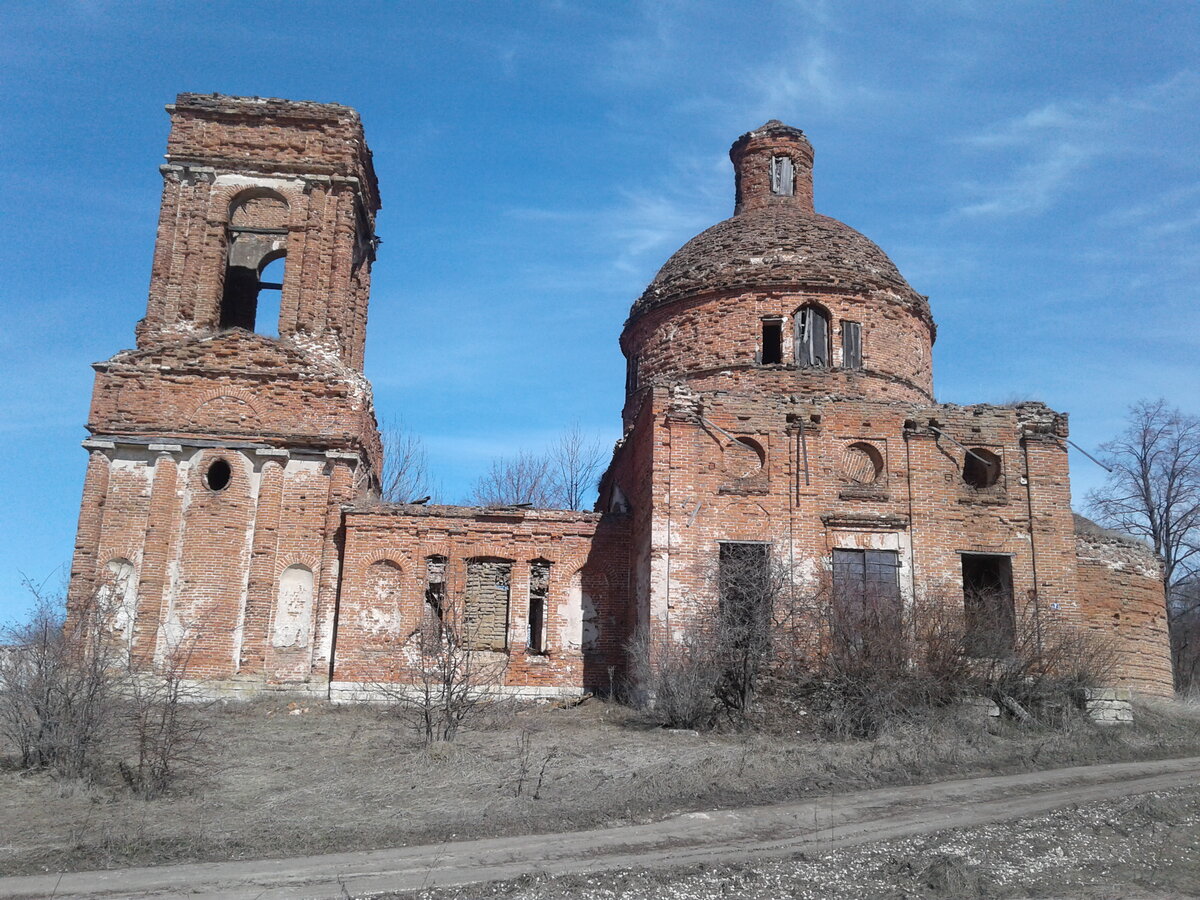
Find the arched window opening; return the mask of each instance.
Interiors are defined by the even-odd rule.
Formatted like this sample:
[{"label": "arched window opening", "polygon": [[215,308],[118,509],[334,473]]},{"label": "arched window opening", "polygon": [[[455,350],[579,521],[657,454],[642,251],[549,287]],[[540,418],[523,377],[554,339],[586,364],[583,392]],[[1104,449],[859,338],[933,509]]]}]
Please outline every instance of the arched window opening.
[{"label": "arched window opening", "polygon": [[823,310],[815,306],[806,306],[797,311],[795,322],[795,344],[796,364],[802,368],[827,368],[829,363],[829,317]]},{"label": "arched window opening", "polygon": [[998,482],[1001,472],[1001,460],[995,453],[981,448],[970,448],[965,455],[962,473],[963,481],[972,488],[979,490],[990,488]]},{"label": "arched window opening", "polygon": [[543,558],[530,563],[529,602],[527,620],[527,649],[529,653],[544,654],[548,651],[547,630],[549,586],[551,563]]},{"label": "arched window opening", "polygon": [[258,277],[259,289],[254,325],[254,330],[265,336],[278,338],[282,288],[285,274],[286,254],[282,254],[264,265]]},{"label": "arched window opening", "polygon": [[[228,253],[219,324],[221,328],[242,328],[253,331],[259,323],[263,325],[262,333],[273,336],[278,334],[278,299],[283,281],[283,265],[281,261],[286,256],[288,204],[281,196],[265,189],[254,189],[239,195],[231,206],[228,230]],[[260,294],[264,289],[270,292],[261,298],[265,305],[260,310]]]},{"label": "arched window opening", "polygon": [[862,336],[861,323],[847,320],[842,321],[842,365],[843,369],[858,370],[863,368],[862,351]]}]

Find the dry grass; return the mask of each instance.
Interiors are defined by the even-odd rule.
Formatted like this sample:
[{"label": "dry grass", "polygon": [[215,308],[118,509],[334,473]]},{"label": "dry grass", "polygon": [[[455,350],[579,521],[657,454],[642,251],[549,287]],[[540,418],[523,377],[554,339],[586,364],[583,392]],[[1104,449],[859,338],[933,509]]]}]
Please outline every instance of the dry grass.
[{"label": "dry grass", "polygon": [[1200,754],[1200,705],[1142,704],[1134,727],[1108,730],[1081,722],[1060,731],[1006,730],[993,734],[977,719],[951,714],[889,728],[874,741],[823,742],[797,734],[677,734],[650,726],[625,707],[593,700],[575,709],[540,707],[497,709],[461,732],[456,742],[424,748],[419,736],[371,708],[312,704],[296,715],[283,700],[213,707],[209,770],[186,778],[182,788],[156,801],[138,800],[114,780],[91,786],[8,770],[0,771],[0,821],[11,823],[0,839],[0,873],[12,874],[175,862],[298,855],[494,835],[551,831],[646,821],[682,810],[769,802],[885,784],[914,783],[967,774],[1008,772],[1097,762]]}]

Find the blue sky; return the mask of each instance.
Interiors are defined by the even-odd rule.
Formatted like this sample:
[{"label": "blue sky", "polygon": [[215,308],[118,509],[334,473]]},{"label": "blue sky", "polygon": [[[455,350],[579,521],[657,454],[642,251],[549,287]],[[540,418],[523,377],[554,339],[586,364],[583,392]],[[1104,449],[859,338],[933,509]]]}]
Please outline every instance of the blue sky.
[{"label": "blue sky", "polygon": [[[378,224],[384,242],[374,272],[367,364],[381,417],[399,417],[424,438],[445,496],[458,499],[495,454],[542,447],[572,421],[610,442],[618,436],[623,367],[616,339],[629,306],[665,259],[689,237],[733,211],[728,146],[741,133],[775,117],[806,130],[816,149],[816,205],[879,242],[918,291],[928,294],[940,330],[934,358],[938,399],[961,403],[1037,398],[1071,413],[1073,440],[1091,449],[1118,430],[1127,404],[1154,395],[1200,413],[1200,5],[1188,2],[579,3],[25,2],[7,1],[0,12],[0,431],[8,450],[0,470],[0,619],[26,606],[19,573],[54,582],[69,561],[85,461],[83,439],[94,362],[132,345],[134,323],[144,312],[168,119],[162,108],[181,90],[335,101],[359,108],[375,155],[384,205]],[[1076,499],[1103,473],[1073,452]]]}]

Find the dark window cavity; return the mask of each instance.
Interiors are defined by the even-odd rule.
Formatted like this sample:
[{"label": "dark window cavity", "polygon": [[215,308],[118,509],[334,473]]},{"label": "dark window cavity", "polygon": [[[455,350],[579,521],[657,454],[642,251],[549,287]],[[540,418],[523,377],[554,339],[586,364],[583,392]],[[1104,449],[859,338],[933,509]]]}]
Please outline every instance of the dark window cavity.
[{"label": "dark window cavity", "polygon": [[1011,557],[1002,555],[975,554],[962,554],[962,571],[966,640],[968,652],[975,656],[996,657],[1013,649],[1016,625],[1012,583]]},{"label": "dark window cavity", "polygon": [[833,599],[830,624],[834,652],[843,655],[884,660],[901,647],[902,607],[899,585],[899,557],[897,551],[834,549],[833,554]]},{"label": "dark window cavity", "polygon": [[426,559],[425,615],[428,621],[439,624],[443,623],[445,612],[446,576],[447,557],[439,555],[432,555]]},{"label": "dark window cavity", "polygon": [[229,485],[232,477],[232,471],[229,463],[223,459],[216,459],[208,468],[204,477],[205,484],[211,491],[221,491]]},{"label": "dark window cavity", "polygon": [[974,447],[965,453],[962,475],[963,481],[972,488],[982,490],[993,487],[999,480],[1001,473],[1001,459],[994,453],[985,449]]},{"label": "dark window cavity", "polygon": [[827,315],[818,307],[808,306],[799,310],[796,317],[795,330],[795,352],[797,365],[803,368],[827,368],[829,359],[829,321]]},{"label": "dark window cavity", "polygon": [[782,362],[782,321],[778,319],[763,319],[762,324],[762,341],[761,364],[777,364]]},{"label": "dark window cavity", "polygon": [[530,652],[542,654],[548,650],[546,634],[547,610],[550,570],[551,564],[543,559],[530,563],[529,599],[527,647]]},{"label": "dark window cavity", "polygon": [[639,361],[636,354],[632,354],[627,357],[626,380],[626,393],[631,394],[637,391],[639,387]]},{"label": "dark window cavity", "polygon": [[842,345],[843,355],[842,364],[843,368],[857,370],[862,368],[862,351],[861,324],[853,321],[842,321]]},{"label": "dark window cavity", "polygon": [[791,158],[786,156],[771,158],[771,188],[772,194],[783,196],[792,196],[794,192],[794,166]]},{"label": "dark window cavity", "polygon": [[768,637],[773,603],[770,572],[770,545],[766,543],[740,542],[724,542],[720,544],[718,580],[722,645],[737,650],[763,646]]}]

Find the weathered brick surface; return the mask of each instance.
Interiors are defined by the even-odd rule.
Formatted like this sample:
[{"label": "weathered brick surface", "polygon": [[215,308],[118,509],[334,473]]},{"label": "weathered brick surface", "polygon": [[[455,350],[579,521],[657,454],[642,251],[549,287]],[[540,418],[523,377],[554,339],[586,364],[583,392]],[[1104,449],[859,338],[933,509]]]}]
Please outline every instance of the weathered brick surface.
[{"label": "weathered brick surface", "polygon": [[[1017,614],[1086,625],[1117,643],[1119,684],[1165,694],[1171,685],[1159,569],[1144,547],[1073,520],[1066,449],[1067,417],[1035,402],[1006,406],[937,404],[932,395],[932,347],[936,333],[929,307],[875,243],[812,208],[812,147],[800,131],[773,121],[734,144],[736,215],[699,235],[671,257],[632,309],[620,340],[630,365],[621,439],[601,485],[598,513],[375,503],[381,448],[362,360],[378,193],[359,118],[352,109],[330,104],[183,94],[172,108],[162,207],[146,315],[137,328],[137,346],[96,365],[87,470],[73,565],[72,603],[92,592],[105,571],[127,564],[137,575],[137,609],[131,636],[134,659],[151,662],[183,643],[193,677],[251,689],[312,686],[342,697],[413,680],[420,636],[453,604],[462,604],[464,637],[505,668],[506,689],[550,695],[607,688],[625,673],[625,649],[635,632],[675,639],[714,613],[714,570],[721,541],[765,542],[808,585],[828,584],[834,549],[895,550],[903,596],[963,608],[963,554],[995,554],[1009,558]],[[278,338],[231,327],[227,285],[286,253]],[[819,308],[829,321],[828,367],[804,370],[795,364],[798,309]],[[996,483],[978,490],[963,480],[968,448],[997,460]],[[842,323],[861,324],[861,369],[848,366]],[[764,319],[779,324],[781,361],[763,364]],[[228,484],[212,483],[213,464],[229,465]],[[531,602],[545,623],[531,642]]]},{"label": "weathered brick surface", "polygon": [[[418,632],[424,620],[429,557],[445,557],[445,595],[449,603],[465,603],[470,618],[474,600],[480,629],[469,629],[472,637],[493,648],[507,648],[506,686],[564,691],[604,687],[624,672],[624,648],[628,633],[628,517],[567,511],[369,504],[347,510],[337,648],[333,682],[367,686],[405,679],[408,654],[419,652]],[[527,619],[531,577],[541,563],[550,563],[546,590],[546,652],[532,653],[527,644]],[[496,590],[503,569],[507,571],[507,591]]]},{"label": "weathered brick surface", "polygon": [[1076,533],[1080,602],[1087,625],[1105,639],[1116,643],[1122,664],[1119,672],[1121,684],[1151,694],[1170,695],[1172,684],[1165,600],[1161,562],[1147,545],[1123,535],[1098,527],[1089,520],[1076,516]]}]

